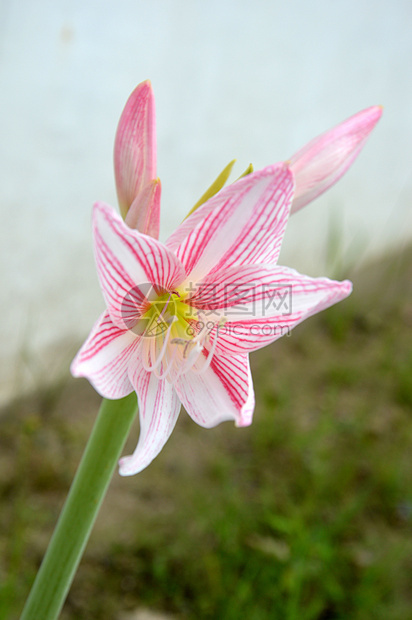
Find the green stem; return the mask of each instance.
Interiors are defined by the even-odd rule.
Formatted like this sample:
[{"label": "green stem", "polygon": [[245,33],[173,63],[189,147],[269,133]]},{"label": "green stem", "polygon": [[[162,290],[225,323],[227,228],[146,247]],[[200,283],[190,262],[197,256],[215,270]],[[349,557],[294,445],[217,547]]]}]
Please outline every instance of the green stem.
[{"label": "green stem", "polygon": [[59,519],[20,620],[53,620],[57,618],[65,600],[107,489],[137,411],[136,398],[134,393],[120,400],[103,400],[97,419]]}]

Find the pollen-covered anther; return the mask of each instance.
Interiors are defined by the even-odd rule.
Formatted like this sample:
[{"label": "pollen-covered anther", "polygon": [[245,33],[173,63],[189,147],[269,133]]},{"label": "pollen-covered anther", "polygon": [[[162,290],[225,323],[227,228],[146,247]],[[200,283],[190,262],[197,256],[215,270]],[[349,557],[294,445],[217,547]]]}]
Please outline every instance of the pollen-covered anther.
[{"label": "pollen-covered anther", "polygon": [[183,358],[186,359],[188,355],[188,351],[189,347],[195,345],[196,343],[193,339],[175,338],[171,340],[171,344],[176,345],[181,345],[183,348]]}]

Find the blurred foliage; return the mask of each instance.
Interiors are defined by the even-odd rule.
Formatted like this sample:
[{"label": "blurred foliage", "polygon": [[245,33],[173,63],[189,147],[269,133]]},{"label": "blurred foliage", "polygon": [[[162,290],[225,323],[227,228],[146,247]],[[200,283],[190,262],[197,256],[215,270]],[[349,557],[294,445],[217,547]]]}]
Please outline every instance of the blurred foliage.
[{"label": "blurred foliage", "polygon": [[[192,619],[258,620],[269,618],[292,620],[362,619],[403,620],[412,616],[412,252],[408,251],[354,274],[355,292],[351,298],[298,327],[290,336],[251,356],[257,401],[254,423],[250,428],[235,429],[229,422],[209,431],[199,428],[182,413],[176,430],[161,454],[146,471],[133,478],[114,479],[63,612],[62,619],[117,619],[123,611],[146,607],[174,614],[175,618]],[[0,618],[17,618],[46,546],[89,433],[99,400],[85,381],[69,381],[11,404],[1,415],[0,464],[0,549],[1,565]],[[132,450],[139,434],[136,427],[127,449]]]}]

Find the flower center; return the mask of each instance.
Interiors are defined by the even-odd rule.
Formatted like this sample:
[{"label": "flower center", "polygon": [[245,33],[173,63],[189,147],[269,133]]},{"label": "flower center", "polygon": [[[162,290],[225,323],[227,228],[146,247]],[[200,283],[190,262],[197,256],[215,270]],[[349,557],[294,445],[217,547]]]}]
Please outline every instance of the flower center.
[{"label": "flower center", "polygon": [[[148,371],[153,372],[160,378],[164,378],[173,383],[176,379],[190,370],[197,372],[204,372],[210,364],[216,347],[219,328],[222,320],[206,320],[201,312],[186,302],[184,296],[177,291],[163,293],[151,300],[147,300],[144,312],[132,330],[141,336],[141,350],[143,366]],[[210,334],[214,329],[214,335]]]}]

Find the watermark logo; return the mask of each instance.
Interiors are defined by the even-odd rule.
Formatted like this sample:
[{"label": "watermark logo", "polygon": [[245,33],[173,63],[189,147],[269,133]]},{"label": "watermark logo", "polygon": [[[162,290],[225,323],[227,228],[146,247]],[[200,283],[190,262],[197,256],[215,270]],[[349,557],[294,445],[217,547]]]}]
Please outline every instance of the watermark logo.
[{"label": "watermark logo", "polygon": [[219,326],[219,333],[241,338],[247,336],[263,336],[276,338],[290,333],[288,321],[281,319],[292,314],[292,286],[287,284],[280,286],[265,284],[258,286],[253,282],[234,283],[189,283],[177,291],[168,291],[150,283],[142,283],[129,290],[122,300],[121,313],[125,328],[143,337],[156,338],[165,333],[173,322],[179,321],[180,328],[184,324],[188,339],[195,337],[199,332],[210,333]]}]

